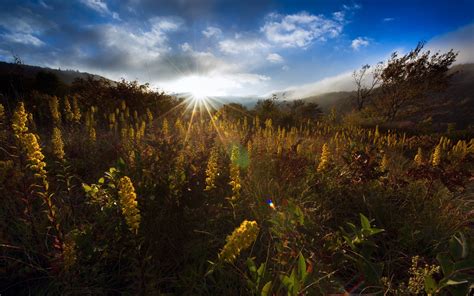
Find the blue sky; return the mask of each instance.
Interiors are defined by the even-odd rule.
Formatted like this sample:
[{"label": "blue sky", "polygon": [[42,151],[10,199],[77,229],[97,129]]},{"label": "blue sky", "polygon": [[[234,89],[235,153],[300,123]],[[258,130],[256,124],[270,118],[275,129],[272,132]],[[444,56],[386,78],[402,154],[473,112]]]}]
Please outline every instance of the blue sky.
[{"label": "blue sky", "polygon": [[74,69],[100,74],[112,79],[137,79],[141,82],[149,82],[152,86],[172,92],[198,92],[204,95],[237,96],[268,95],[275,91],[290,90],[294,98],[328,91],[347,90],[352,87],[350,73],[365,63],[373,64],[385,59],[395,50],[403,53],[416,46],[418,41],[427,41],[427,48],[444,51],[453,48],[460,51],[458,62],[474,62],[474,0],[440,1],[332,1],[210,0],[72,0],[9,1],[2,0],[0,4],[0,60],[11,61],[13,54],[20,56],[24,63],[66,69]]}]

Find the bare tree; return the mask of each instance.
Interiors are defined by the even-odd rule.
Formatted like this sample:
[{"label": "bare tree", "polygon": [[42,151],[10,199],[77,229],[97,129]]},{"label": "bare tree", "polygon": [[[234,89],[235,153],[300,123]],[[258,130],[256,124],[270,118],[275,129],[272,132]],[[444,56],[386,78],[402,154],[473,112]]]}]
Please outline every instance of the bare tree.
[{"label": "bare tree", "polygon": [[[371,66],[367,64],[363,66],[360,70],[353,72],[352,76],[354,80],[356,87],[356,93],[354,97],[355,105],[358,111],[361,111],[364,107],[370,101],[372,94],[374,90],[380,83],[382,67],[382,63],[380,61],[373,69],[371,73],[368,72]],[[366,82],[369,80],[369,83]]]}]

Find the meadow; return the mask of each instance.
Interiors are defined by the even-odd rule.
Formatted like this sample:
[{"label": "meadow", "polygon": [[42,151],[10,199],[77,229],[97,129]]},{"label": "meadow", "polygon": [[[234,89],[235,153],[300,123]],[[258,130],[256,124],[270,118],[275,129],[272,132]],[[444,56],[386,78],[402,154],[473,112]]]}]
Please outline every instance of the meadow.
[{"label": "meadow", "polygon": [[[83,96],[53,96],[35,94],[22,101],[4,101],[0,108],[0,231],[0,295],[338,295],[360,294],[381,295],[466,295],[474,280],[473,221],[474,189],[473,185],[474,141],[461,132],[414,133],[348,124],[334,113],[322,115],[316,120],[300,118],[287,125],[277,124],[248,110],[229,105],[214,110],[205,99],[175,100],[163,94],[134,102],[131,98],[105,101],[86,100]],[[137,90],[134,84],[118,84],[119,88]],[[149,95],[144,89],[138,89],[143,96]]]}]

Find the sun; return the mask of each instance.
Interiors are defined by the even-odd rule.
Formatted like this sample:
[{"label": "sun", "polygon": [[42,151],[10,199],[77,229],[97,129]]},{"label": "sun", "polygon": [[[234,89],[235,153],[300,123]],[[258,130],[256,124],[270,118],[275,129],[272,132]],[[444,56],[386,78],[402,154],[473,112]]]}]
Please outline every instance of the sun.
[{"label": "sun", "polygon": [[202,89],[195,89],[190,92],[190,98],[194,101],[199,104],[203,104],[208,102],[207,101],[209,100],[209,95],[207,91]]}]

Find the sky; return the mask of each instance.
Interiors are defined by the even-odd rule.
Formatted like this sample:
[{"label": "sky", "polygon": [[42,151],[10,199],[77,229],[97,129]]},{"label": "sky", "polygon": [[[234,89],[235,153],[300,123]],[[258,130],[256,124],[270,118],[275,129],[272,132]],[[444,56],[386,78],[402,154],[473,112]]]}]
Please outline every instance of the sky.
[{"label": "sky", "polygon": [[295,98],[331,91],[352,90],[351,72],[365,64],[373,64],[388,58],[393,51],[404,53],[415,47],[419,41],[426,41],[428,49],[446,51],[452,48],[459,52],[458,63],[474,62],[474,0],[437,1],[403,0],[340,1],[336,0],[305,1],[293,0],[280,1],[272,0],[70,0],[22,0],[18,1],[0,0],[0,61],[12,61],[16,55],[26,64],[77,70],[101,75],[114,80],[124,79],[150,83],[153,88],[175,93],[189,92],[205,96],[269,96],[274,92],[287,91]]}]

